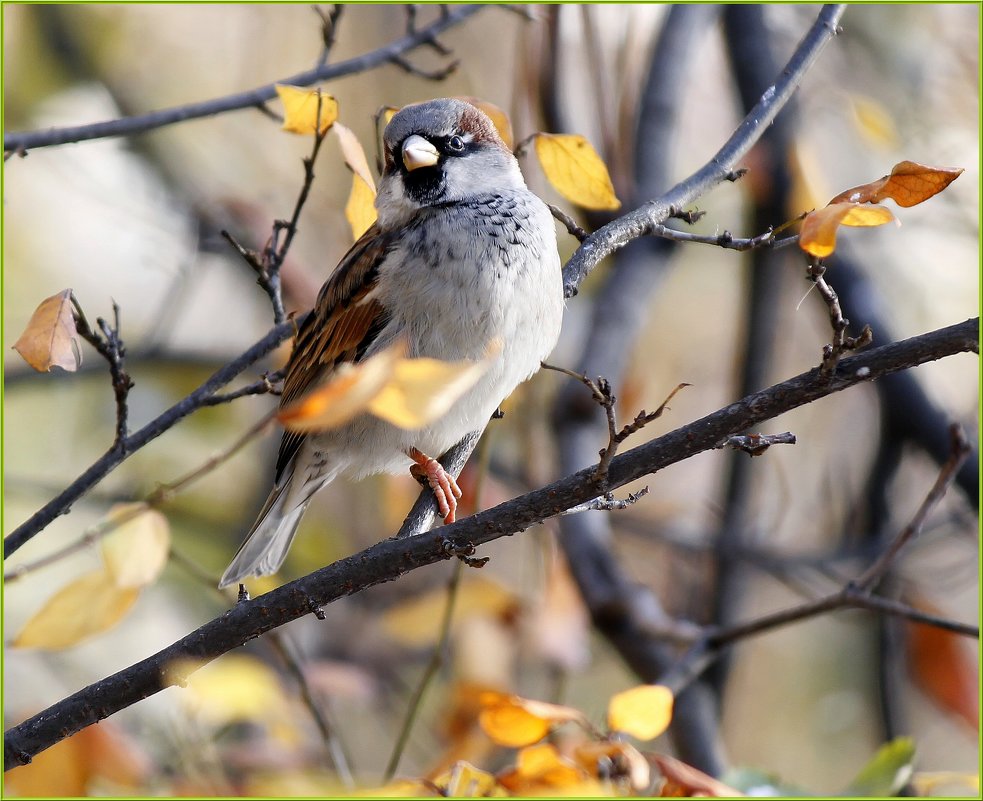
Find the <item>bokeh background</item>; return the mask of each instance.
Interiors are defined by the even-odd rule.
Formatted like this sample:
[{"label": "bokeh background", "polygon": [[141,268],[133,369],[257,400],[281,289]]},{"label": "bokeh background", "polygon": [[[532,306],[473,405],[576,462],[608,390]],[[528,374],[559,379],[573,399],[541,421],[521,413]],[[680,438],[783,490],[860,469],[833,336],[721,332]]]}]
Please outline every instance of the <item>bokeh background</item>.
[{"label": "bokeh background", "polygon": [[[273,316],[251,272],[217,233],[228,228],[247,246],[261,247],[274,220],[290,215],[310,140],[281,132],[277,122],[253,109],[173,125],[137,136],[38,149],[5,161],[3,214],[4,532],[9,532],[66,485],[111,444],[116,417],[105,363],[89,348],[79,373],[34,374],[10,348],[40,300],[71,286],[91,321],[119,304],[131,375],[130,424],[136,430],[269,330]],[[979,310],[979,16],[975,5],[855,6],[797,94],[795,214],[824,203],[843,189],[875,179],[903,159],[966,170],[943,194],[916,208],[895,210],[901,224],[841,233],[900,339],[976,316]],[[320,18],[307,5],[7,5],[3,7],[5,131],[81,124],[202,100],[270,83],[313,66],[321,50]],[[452,56],[426,48],[407,57],[422,70],[457,69],[441,82],[388,65],[326,85],[372,160],[376,110],[442,95],[470,95],[493,102],[510,113],[517,141],[548,126],[544,96],[561,105],[565,122],[603,152],[622,197],[630,196],[632,133],[649,54],[668,10],[663,6],[486,8],[440,37]],[[466,686],[493,686],[577,706],[600,723],[609,696],[637,682],[611,647],[594,634],[557,555],[556,527],[550,523],[482,550],[492,561],[479,573],[467,570],[448,661],[428,695],[400,770],[419,776],[459,755],[491,768],[501,756],[454,724]],[[722,701],[721,732],[730,763],[768,772],[813,794],[842,790],[882,742],[873,622],[862,613],[838,613],[779,630],[736,647]],[[169,644],[228,607],[206,579],[220,574],[269,490],[277,438],[270,434],[166,504],[175,558],[119,627],[60,652],[4,649],[6,726]],[[796,581],[754,568],[742,580],[737,619],[786,607],[857,572],[859,561],[823,561],[850,538],[880,431],[874,390],[865,386],[783,416],[768,431],[795,431],[799,442],[756,459],[750,517],[754,546],[797,572]],[[320,741],[276,652],[260,641],[244,650],[278,674],[286,717],[213,727],[171,689],[113,717],[106,751],[132,773],[90,771],[75,789],[106,792],[283,793],[332,785]],[[376,784],[432,645],[449,568],[439,564],[331,606],[326,621],[301,620],[286,631],[314,690],[335,721],[359,782]],[[640,442],[734,401],[747,257],[694,244],[677,248],[634,342],[618,408],[626,419],[657,404],[681,380],[694,384],[672,402],[672,412],[627,443]],[[652,589],[672,615],[705,623],[709,545],[721,519],[725,456],[713,452],[672,467],[648,481],[650,496],[612,518],[614,548],[633,580]],[[274,403],[263,396],[200,411],[139,452],[13,557],[6,568],[42,557],[75,540],[115,502],[137,499],[228,446]],[[472,499],[485,508],[559,477],[549,430],[551,401],[568,378],[543,372],[512,397],[464,478]],[[308,572],[393,533],[419,490],[409,476],[336,483],[316,498],[278,583]],[[978,622],[977,501],[954,489],[899,567],[899,582],[942,615]],[[907,668],[925,656],[911,637],[894,666],[905,676],[895,703],[918,747],[920,772],[953,771],[952,793],[978,772],[978,699],[956,691],[955,700]],[[719,24],[711,18],[689,56],[670,181],[683,179],[717,151],[741,118]],[[287,309],[304,310],[352,240],[343,211],[351,181],[335,139],[328,139],[284,274]],[[768,384],[814,367],[829,336],[826,312],[793,254],[780,308]],[[914,375],[938,408],[977,437],[979,358],[966,354],[917,368]],[[94,547],[4,585],[5,643],[56,589],[99,562]],[[338,62],[404,36],[408,17],[401,6],[345,7],[329,58]],[[696,204],[707,214],[693,230],[747,235],[749,201],[767,173],[751,154],[746,181],[721,186]],[[935,478],[937,465],[911,448],[891,484],[890,520],[904,526]],[[603,265],[569,305],[555,363],[576,369]],[[775,52],[783,62],[816,15],[818,6],[768,6],[765,16]],[[976,685],[977,644],[959,639],[936,671]],[[530,185],[549,201],[579,213],[549,188],[533,158],[521,162]],[[548,37],[562,55],[553,87],[541,81]],[[17,785],[17,771],[7,775],[12,792],[53,791],[49,785]],[[282,348],[237,386],[284,362]],[[420,6],[415,24],[422,27],[440,11]],[[558,228],[564,260],[577,243]]]}]

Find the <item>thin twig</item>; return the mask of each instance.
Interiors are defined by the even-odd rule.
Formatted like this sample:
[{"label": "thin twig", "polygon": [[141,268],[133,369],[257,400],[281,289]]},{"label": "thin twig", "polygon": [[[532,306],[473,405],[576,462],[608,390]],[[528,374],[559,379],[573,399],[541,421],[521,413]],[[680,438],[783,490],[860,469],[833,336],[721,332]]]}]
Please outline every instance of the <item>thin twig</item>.
[{"label": "thin twig", "polygon": [[706,628],[704,635],[682,659],[663,678],[666,684],[677,691],[691,682],[716,659],[725,648],[741,640],[799,621],[844,608],[862,608],[941,628],[965,636],[979,638],[979,627],[926,613],[905,604],[873,595],[873,590],[895,562],[903,547],[918,535],[929,513],[937,506],[969,452],[970,448],[959,425],[952,425],[952,455],[941,469],[935,482],[910,522],[902,529],[889,546],[868,569],[836,591],[823,597],[731,626]]},{"label": "thin twig", "polygon": [[317,60],[316,65],[319,69],[327,63],[331,50],[336,42],[338,23],[344,10],[344,4],[336,3],[331,6],[330,12],[326,12],[319,6],[315,6],[314,10],[321,20],[322,50]]},{"label": "thin twig", "polygon": [[302,700],[313,718],[320,733],[333,768],[347,790],[354,790],[355,784],[349,762],[336,731],[338,727],[329,719],[329,712],[320,705],[315,698],[303,669],[289,644],[286,632],[271,632],[268,641],[280,658],[296,683]]},{"label": "thin twig", "polygon": [[547,205],[554,218],[563,224],[566,228],[569,234],[575,237],[579,242],[583,242],[587,238],[589,234],[575,222],[575,220],[558,207],[548,203]]},{"label": "thin twig", "polygon": [[111,380],[115,398],[116,412],[116,429],[115,438],[110,451],[120,450],[125,454],[128,432],[128,392],[134,385],[125,368],[125,346],[120,336],[120,310],[118,304],[113,300],[114,325],[110,326],[103,318],[97,318],[96,322],[101,334],[91,328],[77,299],[72,292],[71,299],[75,312],[76,329],[79,335],[93,346],[109,365]]},{"label": "thin twig", "polygon": [[775,239],[775,231],[770,230],[752,238],[735,238],[731,232],[727,231],[715,236],[696,234],[667,227],[661,224],[653,226],[652,234],[672,241],[710,245],[742,252],[761,248],[776,250],[797,243],[799,239],[798,235],[790,236],[780,239]]},{"label": "thin twig", "polygon": [[918,537],[928,515],[945,495],[946,491],[971,451],[971,447],[960,425],[954,423],[950,428],[951,456],[942,467],[935,483],[912,519],[899,533],[886,549],[868,569],[853,581],[853,585],[856,589],[869,591],[875,588],[896,560],[899,553],[909,542]]},{"label": "thin twig", "polygon": [[458,562],[455,566],[449,584],[438,637],[429,661],[414,692],[385,770],[383,782],[388,783],[395,775],[425,693],[435,675],[444,663],[449,642],[452,622],[458,591],[463,573],[463,562]]},{"label": "thin twig", "polygon": [[825,374],[830,374],[843,354],[868,346],[873,340],[873,333],[870,325],[865,325],[858,337],[847,336],[846,332],[850,322],[843,315],[837,294],[825,279],[826,268],[820,259],[810,258],[806,278],[813,283],[828,308],[830,321],[833,331],[833,342],[823,347],[822,368]]},{"label": "thin twig", "polygon": [[205,382],[153,420],[126,438],[122,447],[111,449],[98,459],[59,494],[11,532],[4,540],[4,557],[7,558],[54,520],[67,512],[76,501],[127,458],[188,415],[200,408],[221,388],[247,368],[295,333],[297,323],[292,320],[275,327],[241,355],[218,370]]}]

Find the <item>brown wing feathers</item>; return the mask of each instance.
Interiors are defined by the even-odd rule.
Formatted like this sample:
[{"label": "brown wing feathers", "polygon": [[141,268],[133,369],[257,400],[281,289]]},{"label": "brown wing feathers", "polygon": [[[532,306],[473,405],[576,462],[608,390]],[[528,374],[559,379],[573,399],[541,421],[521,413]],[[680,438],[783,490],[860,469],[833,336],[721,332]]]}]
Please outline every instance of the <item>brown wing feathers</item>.
[{"label": "brown wing feathers", "polygon": [[[299,331],[296,344],[288,364],[280,402],[281,407],[297,399],[316,384],[328,377],[339,364],[346,362],[358,362],[371,340],[385,324],[385,311],[379,303],[366,297],[375,289],[379,262],[384,258],[392,243],[391,237],[383,235],[373,227],[353,246],[319,294],[313,311]],[[281,442],[276,468],[277,484],[304,440],[305,435],[286,432]]]}]

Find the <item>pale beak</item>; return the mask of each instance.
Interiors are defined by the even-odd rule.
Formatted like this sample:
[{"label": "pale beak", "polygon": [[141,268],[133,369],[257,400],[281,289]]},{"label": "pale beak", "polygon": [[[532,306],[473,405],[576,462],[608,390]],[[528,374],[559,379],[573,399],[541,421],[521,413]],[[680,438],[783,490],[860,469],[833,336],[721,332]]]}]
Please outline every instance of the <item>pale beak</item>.
[{"label": "pale beak", "polygon": [[439,154],[435,146],[429,141],[418,135],[412,135],[404,141],[402,148],[402,159],[407,170],[412,171],[419,168],[437,165],[439,158]]}]

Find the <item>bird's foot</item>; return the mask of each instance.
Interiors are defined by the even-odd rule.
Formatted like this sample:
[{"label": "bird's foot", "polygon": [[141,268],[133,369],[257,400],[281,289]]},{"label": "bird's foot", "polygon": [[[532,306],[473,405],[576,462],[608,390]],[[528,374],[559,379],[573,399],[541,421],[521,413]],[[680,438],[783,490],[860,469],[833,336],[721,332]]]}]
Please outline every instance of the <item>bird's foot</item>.
[{"label": "bird's foot", "polygon": [[415,448],[411,448],[408,452],[408,456],[416,463],[410,467],[411,475],[420,480],[425,479],[434,493],[437,501],[439,512],[445,523],[452,523],[456,520],[457,499],[461,498],[463,494],[454,477],[446,471],[438,461],[428,456]]}]

